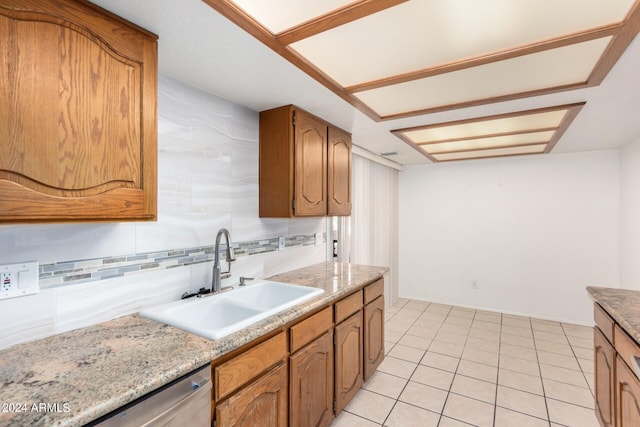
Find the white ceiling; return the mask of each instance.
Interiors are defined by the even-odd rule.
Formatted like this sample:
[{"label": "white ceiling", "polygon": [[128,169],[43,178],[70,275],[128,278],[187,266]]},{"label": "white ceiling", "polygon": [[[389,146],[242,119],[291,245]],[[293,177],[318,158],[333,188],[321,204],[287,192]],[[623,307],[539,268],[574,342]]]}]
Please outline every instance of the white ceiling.
[{"label": "white ceiling", "polygon": [[379,122],[375,122],[260,42],[199,0],[92,0],[97,4],[159,35],[159,72],[198,87],[216,95],[257,111],[288,104],[295,104],[352,133],[354,143],[374,153],[397,152],[391,159],[404,165],[430,163],[427,158],[389,132],[390,130],[429,124],[586,101],[586,105],[554,148],[554,153],[585,151],[616,148],[640,137],[640,41],[636,38],[600,86],[510,101]]}]

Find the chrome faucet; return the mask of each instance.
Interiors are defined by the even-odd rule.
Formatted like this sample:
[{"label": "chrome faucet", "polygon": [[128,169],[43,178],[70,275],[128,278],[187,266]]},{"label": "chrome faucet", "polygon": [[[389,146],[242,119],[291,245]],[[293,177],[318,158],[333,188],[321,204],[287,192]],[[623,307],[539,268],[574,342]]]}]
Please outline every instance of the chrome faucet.
[{"label": "chrome faucet", "polygon": [[[218,232],[216,238],[214,252],[215,256],[213,268],[213,274],[211,292],[216,293],[221,290],[221,279],[230,277],[230,263],[235,261],[236,259],[233,251],[232,244],[229,232],[226,228],[221,228]],[[226,258],[228,268],[226,272],[221,272],[219,255],[220,245],[220,241],[223,234],[227,243]]]}]

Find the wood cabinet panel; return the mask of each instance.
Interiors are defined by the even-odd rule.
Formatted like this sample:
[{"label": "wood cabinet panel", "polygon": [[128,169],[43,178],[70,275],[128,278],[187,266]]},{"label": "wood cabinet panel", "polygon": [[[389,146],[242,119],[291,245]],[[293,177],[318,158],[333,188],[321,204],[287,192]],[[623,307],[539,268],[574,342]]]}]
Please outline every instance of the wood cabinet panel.
[{"label": "wood cabinet panel", "polygon": [[279,108],[260,112],[259,139],[259,217],[294,217],[292,202],[294,198],[294,137],[293,118],[294,110],[290,108]]},{"label": "wood cabinet panel", "polygon": [[83,220],[154,219],[156,215],[157,89],[157,37],[88,3],[67,0],[51,1],[28,1],[0,0],[0,82],[0,95],[6,108],[0,109],[0,191],[0,222]]},{"label": "wood cabinet panel", "polygon": [[295,111],[295,180],[295,216],[322,216],[327,214],[327,125],[302,111]]},{"label": "wood cabinet panel", "polygon": [[282,332],[277,335],[262,343],[244,352],[238,356],[214,368],[214,399],[217,401],[225,397],[285,358],[287,354],[286,334]]},{"label": "wood cabinet panel", "polygon": [[363,383],[363,326],[362,309],[355,314],[335,327],[335,402],[335,415],[339,413],[360,389]]},{"label": "wood cabinet panel", "polygon": [[596,325],[601,331],[609,342],[613,344],[615,343],[614,338],[614,320],[606,313],[604,309],[597,304],[594,304],[594,320]]},{"label": "wood cabinet panel", "polygon": [[328,203],[328,216],[347,216],[351,214],[352,203],[351,202],[351,154],[352,148],[351,137],[348,133],[336,128],[328,127],[328,193],[327,197]]},{"label": "wood cabinet panel", "polygon": [[616,388],[617,416],[616,423],[617,427],[633,427],[640,426],[640,382],[622,359],[618,355],[616,365],[616,373],[617,377]]},{"label": "wood cabinet panel", "polygon": [[288,416],[288,401],[287,397],[288,385],[286,363],[281,363],[269,372],[248,385],[226,400],[216,406],[216,427],[286,427]]},{"label": "wood cabinet panel", "polygon": [[364,287],[363,292],[364,290],[364,304],[368,304],[380,296],[382,296],[384,292],[384,279],[380,279]]},{"label": "wood cabinet panel", "polygon": [[384,296],[379,296],[378,298],[364,307],[364,381],[367,381],[373,374],[384,358]]},{"label": "wood cabinet panel", "polygon": [[615,348],[620,357],[630,366],[634,366],[635,362],[640,360],[640,347],[619,325],[615,325],[614,330],[614,336]]},{"label": "wood cabinet panel", "polygon": [[329,426],[334,418],[333,409],[333,334],[329,331],[290,357],[290,426],[313,427]]},{"label": "wood cabinet panel", "polygon": [[338,323],[342,322],[345,319],[362,308],[363,302],[363,294],[361,289],[353,294],[343,299],[335,304],[335,322]]},{"label": "wood cabinet panel", "polygon": [[331,307],[326,307],[326,308],[301,322],[291,327],[290,332],[290,337],[291,345],[290,350],[292,353],[298,350],[308,343],[318,337],[333,326],[333,320]]},{"label": "wood cabinet panel", "polygon": [[594,343],[595,381],[595,411],[602,427],[611,427],[615,426],[615,386],[616,378],[615,373],[616,355],[615,350],[598,328],[594,328]]}]

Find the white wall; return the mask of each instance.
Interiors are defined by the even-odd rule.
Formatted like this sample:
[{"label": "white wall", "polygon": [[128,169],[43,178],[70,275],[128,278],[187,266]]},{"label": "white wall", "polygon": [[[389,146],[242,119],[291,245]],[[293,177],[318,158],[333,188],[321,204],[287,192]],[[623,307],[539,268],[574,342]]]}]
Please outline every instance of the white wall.
[{"label": "white wall", "polygon": [[[212,245],[219,227],[228,227],[235,242],[326,232],[326,219],[320,218],[287,220],[258,218],[258,113],[216,97],[161,75],[159,82],[158,201],[158,221],[147,223],[0,225],[0,264],[31,260],[49,263]],[[141,272],[119,278],[41,290],[40,295],[1,300],[2,326],[0,330],[0,348],[136,312],[147,306],[177,299],[190,288],[194,290],[211,283],[211,262],[158,271]],[[326,249],[324,245],[293,248],[284,251],[240,257],[232,268],[233,277],[224,281],[224,285],[237,283],[239,276],[264,277],[326,260]]]},{"label": "white wall", "polygon": [[[592,303],[584,288],[588,285],[619,287],[619,156],[617,150],[436,164],[406,168],[400,175],[400,296],[496,310],[545,318],[588,324],[592,322]],[[472,290],[474,280],[479,288]]]},{"label": "white wall", "polygon": [[620,213],[620,277],[620,285],[624,288],[640,290],[640,138],[636,141],[625,145],[620,149],[620,200],[621,204]]}]

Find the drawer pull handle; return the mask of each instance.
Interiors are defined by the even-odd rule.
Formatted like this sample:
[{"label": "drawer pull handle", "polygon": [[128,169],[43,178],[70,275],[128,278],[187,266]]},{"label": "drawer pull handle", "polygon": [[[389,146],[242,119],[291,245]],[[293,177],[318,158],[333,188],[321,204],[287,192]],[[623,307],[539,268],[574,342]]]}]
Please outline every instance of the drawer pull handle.
[{"label": "drawer pull handle", "polygon": [[636,356],[632,356],[631,359],[631,365],[635,374],[639,379],[640,377],[640,357]]}]

